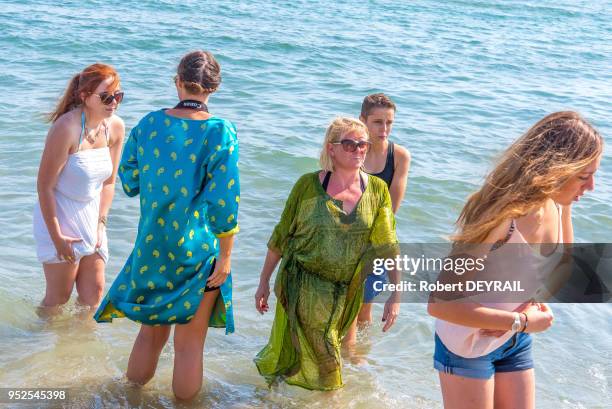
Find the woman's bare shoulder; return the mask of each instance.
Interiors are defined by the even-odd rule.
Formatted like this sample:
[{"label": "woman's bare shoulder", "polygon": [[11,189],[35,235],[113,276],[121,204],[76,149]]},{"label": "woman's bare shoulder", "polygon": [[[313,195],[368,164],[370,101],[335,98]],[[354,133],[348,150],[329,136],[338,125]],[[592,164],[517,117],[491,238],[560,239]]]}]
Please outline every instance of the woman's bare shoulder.
[{"label": "woman's bare shoulder", "polygon": [[113,115],[110,119],[110,131],[111,145],[118,141],[122,141],[124,137],[125,133],[125,124],[122,118],[117,115]]},{"label": "woman's bare shoulder", "polygon": [[110,119],[110,125],[115,128],[120,129],[125,129],[125,124],[122,118],[119,116],[115,114],[114,113]]},{"label": "woman's bare shoulder", "polygon": [[404,160],[409,161],[411,158],[411,154],[409,150],[407,148],[396,143],[394,143],[394,151],[399,160]]},{"label": "woman's bare shoulder", "polygon": [[78,136],[81,130],[80,124],[80,120],[74,109],[60,116],[50,127],[47,138],[47,143],[52,142],[53,144],[66,145],[70,145],[78,142]]},{"label": "woman's bare shoulder", "polygon": [[410,151],[406,148],[400,145],[395,144],[394,149],[394,165],[395,169],[403,173],[403,172],[408,173],[411,161],[411,155]]}]

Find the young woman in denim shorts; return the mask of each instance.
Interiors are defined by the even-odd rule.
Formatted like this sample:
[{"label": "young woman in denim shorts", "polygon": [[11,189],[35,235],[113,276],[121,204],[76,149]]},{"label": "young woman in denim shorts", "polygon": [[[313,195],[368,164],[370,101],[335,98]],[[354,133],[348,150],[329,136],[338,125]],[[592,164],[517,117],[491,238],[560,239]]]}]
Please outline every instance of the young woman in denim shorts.
[{"label": "young woman in denim shorts", "polygon": [[[575,112],[557,112],[544,117],[506,150],[499,163],[486,179],[485,184],[469,198],[458,219],[458,232],[453,238],[454,246],[485,244],[489,260],[513,243],[534,244],[545,243],[513,260],[515,273],[535,277],[540,273],[536,267],[556,260],[558,247],[573,241],[571,207],[586,191],[594,189],[594,174],[598,168],[603,148],[603,139],[594,128]],[[552,324],[553,314],[548,304],[532,302],[481,303],[475,302],[436,302],[432,297],[427,311],[436,318],[434,366],[439,372],[444,405],[446,409],[527,408],[535,408],[535,383],[531,350],[532,341],[530,333],[546,331]],[[543,251],[544,247],[556,248],[552,251]]]}]

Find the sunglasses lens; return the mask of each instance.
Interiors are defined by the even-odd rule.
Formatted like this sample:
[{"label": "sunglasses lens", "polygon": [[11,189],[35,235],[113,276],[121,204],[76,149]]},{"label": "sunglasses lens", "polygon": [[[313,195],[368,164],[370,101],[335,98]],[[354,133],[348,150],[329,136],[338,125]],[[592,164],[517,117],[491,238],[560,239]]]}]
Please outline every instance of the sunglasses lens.
[{"label": "sunglasses lens", "polygon": [[100,99],[103,104],[106,105],[110,104],[114,98],[112,95],[106,92],[103,92],[99,94]]},{"label": "sunglasses lens", "polygon": [[349,152],[353,152],[355,151],[357,147],[357,143],[351,140],[342,140],[341,143],[344,151]]},{"label": "sunglasses lens", "polygon": [[99,94],[99,95],[101,102],[105,105],[110,105],[115,99],[119,104],[123,99],[124,93],[122,92],[117,92],[113,94],[111,94],[107,92],[103,92]]},{"label": "sunglasses lens", "polygon": [[368,142],[366,141],[361,141],[357,142],[349,139],[341,140],[341,144],[345,152],[355,152],[357,149],[362,150],[368,151],[370,146]]}]

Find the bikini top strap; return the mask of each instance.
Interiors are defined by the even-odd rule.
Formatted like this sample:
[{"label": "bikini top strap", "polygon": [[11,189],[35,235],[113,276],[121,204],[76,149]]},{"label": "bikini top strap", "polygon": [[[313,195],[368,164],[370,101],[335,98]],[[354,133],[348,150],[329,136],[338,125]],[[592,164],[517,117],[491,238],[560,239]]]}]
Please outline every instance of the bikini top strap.
[{"label": "bikini top strap", "polygon": [[360,171],[359,175],[360,179],[360,186],[362,193],[364,193],[366,189],[365,181],[363,176]]},{"label": "bikini top strap", "polygon": [[[331,176],[331,171],[328,171],[325,176],[323,180],[322,185],[323,189],[327,192],[327,190]],[[361,171],[359,175],[360,179],[360,186],[362,193],[365,192],[366,187],[365,185],[365,181],[361,173]]]},{"label": "bikini top strap", "polygon": [[105,134],[106,138],[107,146],[110,146],[110,134],[109,127],[107,123],[104,124],[105,130]]},{"label": "bikini top strap", "polygon": [[558,224],[558,240],[556,240],[560,243],[563,242],[563,233],[562,214],[562,209],[560,205],[556,202],[553,203],[555,204],[558,214],[558,219],[559,217]]},{"label": "bikini top strap", "polygon": [[516,228],[515,220],[513,218],[511,221],[511,224],[507,234],[504,240],[504,242],[510,241],[509,240],[510,238],[514,232]]},{"label": "bikini top strap", "polygon": [[331,171],[328,171],[325,176],[322,183],[323,190],[327,192],[327,190],[331,175]]},{"label": "bikini top strap", "polygon": [[81,146],[82,138],[85,128],[85,113],[86,112],[82,111],[81,118],[81,129],[78,142],[77,151],[79,151]]},{"label": "bikini top strap", "polygon": [[516,220],[512,219],[511,224],[507,233],[504,239],[496,241],[492,246],[490,250],[491,251],[493,251],[497,249],[509,241],[516,228],[515,221]]}]

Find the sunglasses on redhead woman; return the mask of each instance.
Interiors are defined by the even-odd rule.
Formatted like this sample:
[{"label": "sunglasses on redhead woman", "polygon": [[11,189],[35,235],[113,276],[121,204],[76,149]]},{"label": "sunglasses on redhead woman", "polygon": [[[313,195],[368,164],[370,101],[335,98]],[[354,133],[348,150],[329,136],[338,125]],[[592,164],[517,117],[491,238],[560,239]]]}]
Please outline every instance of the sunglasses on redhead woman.
[{"label": "sunglasses on redhead woman", "polygon": [[368,141],[357,141],[350,139],[344,139],[338,142],[332,142],[333,145],[341,145],[345,152],[354,152],[358,149],[368,151],[370,147],[371,143]]},{"label": "sunglasses on redhead woman", "polygon": [[124,92],[120,91],[113,92],[115,93],[104,92],[97,94],[92,94],[99,97],[103,105],[109,105],[114,101],[112,100],[116,100],[118,104],[122,102],[124,96]]}]

